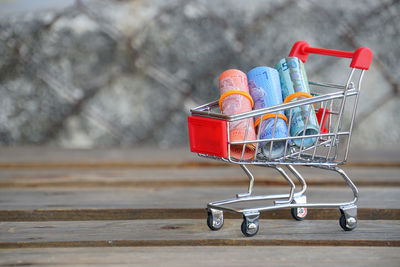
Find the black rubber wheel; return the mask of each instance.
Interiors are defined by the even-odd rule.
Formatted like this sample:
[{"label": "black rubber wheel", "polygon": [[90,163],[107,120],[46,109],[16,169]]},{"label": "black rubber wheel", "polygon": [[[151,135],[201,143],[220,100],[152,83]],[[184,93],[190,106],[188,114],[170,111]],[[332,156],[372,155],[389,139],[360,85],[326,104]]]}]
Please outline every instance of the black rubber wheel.
[{"label": "black rubber wheel", "polygon": [[259,227],[258,220],[254,222],[253,222],[256,226],[256,228],[254,229],[248,229],[247,225],[247,221],[245,217],[241,225],[241,230],[243,234],[247,237],[251,237],[257,234],[259,230]]},{"label": "black rubber wheel", "polygon": [[218,225],[214,225],[213,222],[213,217],[212,213],[208,211],[207,214],[207,224],[210,229],[214,231],[220,230],[222,227],[224,223],[223,222]]},{"label": "black rubber wheel", "polygon": [[307,216],[307,210],[306,208],[301,208],[304,209],[305,209],[305,212],[303,212],[302,216],[299,216],[297,211],[299,210],[297,209],[302,209],[300,208],[291,208],[291,214],[292,216],[295,220],[300,221],[304,220]]},{"label": "black rubber wheel", "polygon": [[344,231],[351,231],[356,228],[356,226],[352,227],[353,228],[348,227],[346,222],[346,218],[344,214],[342,214],[339,219],[339,223],[341,227]]}]

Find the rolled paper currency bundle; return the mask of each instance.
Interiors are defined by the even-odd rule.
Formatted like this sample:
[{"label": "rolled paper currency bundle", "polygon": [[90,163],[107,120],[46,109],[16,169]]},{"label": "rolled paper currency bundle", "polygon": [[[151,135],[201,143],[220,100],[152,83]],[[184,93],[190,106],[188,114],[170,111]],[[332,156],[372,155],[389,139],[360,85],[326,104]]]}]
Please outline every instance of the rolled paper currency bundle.
[{"label": "rolled paper currency bundle", "polygon": [[[282,59],[275,67],[279,72],[283,98],[285,103],[298,99],[306,97],[311,97],[308,81],[303,62],[296,57],[288,57]],[[300,136],[314,135],[319,133],[319,126],[314,109],[312,105],[304,105],[302,106],[286,110],[286,115],[290,122],[290,135],[295,137]],[[317,138],[306,138],[294,139],[295,146],[301,147],[299,146],[307,147],[312,146],[316,141]]]},{"label": "rolled paper currency bundle", "polygon": [[[262,66],[263,67],[257,67],[249,71],[247,75],[250,93],[254,102],[254,110],[281,104],[283,103],[279,74],[276,69]],[[261,126],[259,124],[261,120],[261,116],[257,116],[255,124],[258,130],[259,139],[284,138],[288,136],[288,131],[286,123],[287,119],[281,110],[280,112],[267,114],[263,116]],[[271,159],[283,156],[286,140],[282,140],[280,141],[269,141],[260,143],[261,150],[264,156]]]},{"label": "rolled paper currency bundle", "polygon": [[[251,111],[254,103],[249,93],[248,83],[246,74],[239,70],[231,69],[222,73],[219,78],[219,84],[221,97],[219,101],[220,109],[223,114],[232,115],[241,113]],[[230,142],[239,141],[255,140],[256,138],[253,118],[252,118],[235,121],[229,122],[229,134]],[[230,153],[234,158],[241,159],[243,154],[243,159],[250,159],[254,157],[255,151],[255,143],[249,143],[244,146],[244,154],[243,152],[243,144],[233,145],[230,146]]]}]

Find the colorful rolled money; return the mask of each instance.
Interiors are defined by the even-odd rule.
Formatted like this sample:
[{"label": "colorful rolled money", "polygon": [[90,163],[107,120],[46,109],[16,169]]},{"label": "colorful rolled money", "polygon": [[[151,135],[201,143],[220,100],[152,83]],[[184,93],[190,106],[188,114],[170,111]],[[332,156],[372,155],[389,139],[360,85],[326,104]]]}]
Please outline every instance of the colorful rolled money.
[{"label": "colorful rolled money", "polygon": [[[296,57],[288,57],[282,59],[275,67],[279,73],[282,91],[282,95],[285,103],[305,97],[311,97],[307,78],[303,62]],[[291,117],[290,114],[290,110],[286,110],[286,115],[290,122],[290,135],[293,136],[314,135],[319,133],[319,127],[314,108],[310,105],[304,105],[300,107],[292,108]],[[295,146],[299,146],[308,147],[313,145],[316,141],[316,137],[312,138],[306,138],[294,139]]]},{"label": "colorful rolled money", "polygon": [[[232,115],[241,113],[251,111],[254,103],[249,93],[248,83],[246,74],[239,70],[231,69],[222,73],[219,78],[219,84],[221,97],[219,101],[220,109],[223,114]],[[256,138],[253,118],[252,118],[229,122],[229,137],[231,142],[238,141],[242,141],[255,140]],[[245,145],[245,151],[244,149],[243,159],[253,159],[255,152],[255,143],[250,143]],[[243,145],[231,145],[230,150],[231,156],[238,159],[242,159]]]},{"label": "colorful rolled money", "polygon": [[[257,67],[249,71],[247,75],[249,85],[250,95],[252,96],[254,103],[254,110],[281,104],[283,103],[279,74],[276,69],[262,66],[263,67]],[[256,128],[258,124],[259,139],[284,138],[288,136],[288,131],[286,123],[287,119],[281,110],[278,114],[275,113],[264,115],[262,123],[260,127],[261,116],[257,116],[255,124]],[[264,156],[273,159],[283,156],[286,141],[263,142],[260,143],[261,150]]]}]

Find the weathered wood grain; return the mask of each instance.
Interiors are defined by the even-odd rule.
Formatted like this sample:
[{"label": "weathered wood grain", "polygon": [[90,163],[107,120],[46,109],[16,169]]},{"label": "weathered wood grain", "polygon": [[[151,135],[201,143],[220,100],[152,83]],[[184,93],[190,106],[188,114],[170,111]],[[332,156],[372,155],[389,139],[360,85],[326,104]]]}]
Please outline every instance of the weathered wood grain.
[{"label": "weathered wood grain", "polygon": [[[159,209],[168,208],[204,208],[208,202],[222,199],[226,199],[234,197],[236,193],[242,193],[246,191],[246,187],[170,187],[162,188],[143,187],[111,188],[58,188],[0,189],[0,210],[31,210],[38,209],[42,210],[51,209],[88,209],[97,208],[108,209],[119,208],[146,209],[155,208]],[[400,208],[400,188],[380,187],[361,187],[358,205],[361,208],[386,208],[395,209]],[[339,201],[342,202],[352,200],[352,193],[349,188],[335,187],[325,187],[315,186],[308,188],[307,192],[308,202],[315,202],[319,201],[330,202]],[[265,187],[255,190],[255,194],[274,194],[289,193],[289,187],[272,186],[274,187]],[[267,204],[270,202],[252,202],[260,204]]]},{"label": "weathered wood grain", "polygon": [[[87,220],[140,219],[185,218],[205,218],[205,206],[210,201],[234,197],[235,193],[246,191],[246,187],[230,187],[226,188],[218,187],[177,187],[153,188],[149,187],[129,188],[49,188],[43,189],[39,188],[21,189],[0,189],[0,220],[5,221]],[[400,188],[378,187],[362,187],[358,204],[360,219],[377,219],[400,220]],[[322,187],[317,186],[308,188],[308,202],[317,202],[321,201],[328,202],[346,201],[351,199],[352,193],[348,188],[336,187]],[[336,209],[310,209],[308,219],[336,219],[340,215]],[[262,213],[263,218],[285,219],[290,217],[288,210],[279,210]],[[263,187],[255,193],[272,194],[287,193],[288,187]],[[238,207],[271,205],[270,200],[237,205]],[[227,215],[238,219],[237,215]]]},{"label": "weathered wood grain", "polygon": [[[338,224],[339,213],[338,209],[309,209],[307,220],[300,222],[292,220],[289,209],[263,212],[261,216],[259,235],[245,239],[240,231],[241,214],[225,213],[225,225],[221,231],[211,232],[205,224],[207,202],[232,197],[247,190],[247,178],[238,166],[201,158],[184,148],[161,150],[152,148],[130,149],[63,150],[52,148],[8,148],[0,150],[0,265],[89,264],[136,264],[141,265],[186,266],[191,259],[199,265],[223,265],[229,258],[228,266],[259,265],[287,262],[288,266],[303,263],[308,266],[317,262],[329,265],[339,263],[365,266],[365,262],[397,266],[399,261],[400,228],[400,153],[396,149],[371,153],[357,151],[350,156],[350,164],[342,166],[359,187],[360,197],[358,204],[359,227],[354,231],[345,233]],[[337,174],[323,170],[299,167],[310,186],[307,192],[308,202],[340,202],[350,200],[353,195]],[[256,180],[256,194],[288,193],[287,184],[273,169],[252,167]],[[253,203],[261,206],[268,203]],[[200,259],[208,259],[200,264]]]},{"label": "weathered wood grain", "polygon": [[[61,221],[104,220],[121,220],[166,219],[205,219],[207,215],[204,208],[181,209],[166,208],[162,209],[106,209],[95,208],[91,209],[61,209],[31,210],[0,210],[0,221]],[[400,220],[400,209],[396,209],[358,208],[358,220]],[[334,220],[339,218],[340,214],[339,209],[327,209],[315,208],[308,210],[307,220]],[[281,209],[272,211],[265,211],[261,213],[260,218],[265,219],[292,219],[289,209]],[[242,218],[242,215],[237,213],[225,213],[225,218],[230,219],[235,218],[237,219]]]},{"label": "weathered wood grain", "polygon": [[249,245],[262,246],[362,246],[400,246],[400,222],[379,220],[373,221],[360,221],[358,226],[353,232],[345,232],[339,226],[337,221],[323,221],[317,220],[300,222],[292,220],[260,220],[260,229],[258,234],[252,238],[244,238],[240,230],[241,220],[226,220],[223,228],[219,231],[210,231],[203,220],[195,220],[191,219],[179,220],[169,220],[95,221],[61,222],[4,222],[0,224],[0,248],[64,247],[127,246],[207,246],[212,245],[245,246]]},{"label": "weathered wood grain", "polygon": [[[188,147],[184,147],[164,149],[152,148],[147,147],[143,148],[125,149],[102,149],[80,150],[76,149],[72,150],[52,147],[7,147],[0,150],[0,169],[19,168],[125,168],[152,167],[152,168],[209,166],[223,166],[227,163],[200,158],[195,153],[191,153]],[[347,165],[352,166],[363,166],[400,167],[400,149],[396,147],[379,150],[364,150],[360,148],[351,149],[349,159]]]},{"label": "weathered wood grain", "polygon": [[72,167],[91,168],[96,167],[113,168],[154,167],[158,166],[162,167],[185,166],[190,167],[210,161],[199,157],[195,154],[190,152],[189,148],[185,147],[165,149],[160,149],[152,147],[148,147],[129,149],[118,148],[100,149],[65,149],[53,147],[3,147],[0,152],[0,168],[68,168]]},{"label": "weathered wood grain", "polygon": [[[228,165],[223,167],[185,168],[158,168],[154,169],[144,168],[120,169],[107,169],[103,168],[83,169],[66,168],[58,169],[6,169],[0,170],[0,188],[45,187],[132,187],[169,187],[196,186],[217,186],[221,187],[234,186],[246,186],[248,183],[248,178],[239,166]],[[345,167],[343,168],[358,186],[400,186],[400,168],[352,167]],[[303,167],[299,167],[298,170],[304,177],[309,185],[345,186],[345,182],[337,173],[319,169]],[[275,185],[286,186],[287,182],[274,170],[270,168],[254,167],[250,167],[255,177],[255,183],[257,187],[262,186],[270,186]],[[293,177],[297,185],[297,180]]]},{"label": "weathered wood grain", "polygon": [[261,266],[310,266],[320,265],[333,266],[345,266],[350,265],[354,267],[374,266],[397,267],[400,260],[400,248],[394,247],[325,247],[269,246],[265,247],[259,246],[231,246],[185,247],[141,247],[129,248],[123,247],[71,248],[45,248],[23,249],[12,249],[0,250],[0,266],[17,266],[34,265],[38,266],[49,265],[118,265],[127,264],[137,266],[163,266],[167,267],[196,266],[228,266],[235,267],[252,266],[256,267]]}]

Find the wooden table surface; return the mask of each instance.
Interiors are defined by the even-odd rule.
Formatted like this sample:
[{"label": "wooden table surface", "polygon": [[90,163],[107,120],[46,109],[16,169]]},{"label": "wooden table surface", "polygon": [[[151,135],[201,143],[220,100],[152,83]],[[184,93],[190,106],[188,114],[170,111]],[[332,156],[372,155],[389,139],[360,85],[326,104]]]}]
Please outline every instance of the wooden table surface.
[{"label": "wooden table surface", "polygon": [[[342,167],[359,187],[360,197],[358,204],[358,227],[352,232],[343,232],[338,223],[339,211],[335,209],[310,209],[306,220],[299,222],[292,219],[289,210],[278,210],[261,213],[259,234],[250,238],[244,237],[240,231],[241,215],[225,212],[225,225],[220,231],[210,231],[206,224],[206,204],[211,201],[229,198],[247,189],[247,178],[239,166],[197,157],[185,148],[163,150],[151,148],[121,149],[71,150],[47,147],[12,147],[0,149],[0,266],[17,265],[76,265],[105,264],[109,265],[130,264],[140,266],[204,266],[208,265],[231,266],[283,266],[336,265],[367,266],[371,265],[400,266],[400,150],[396,148],[382,151],[355,150],[350,153],[349,163]],[[351,200],[352,192],[335,173],[317,169],[299,167],[308,184],[307,197],[309,202]],[[256,194],[288,193],[289,189],[286,183],[273,169],[252,166],[256,181]]]}]

